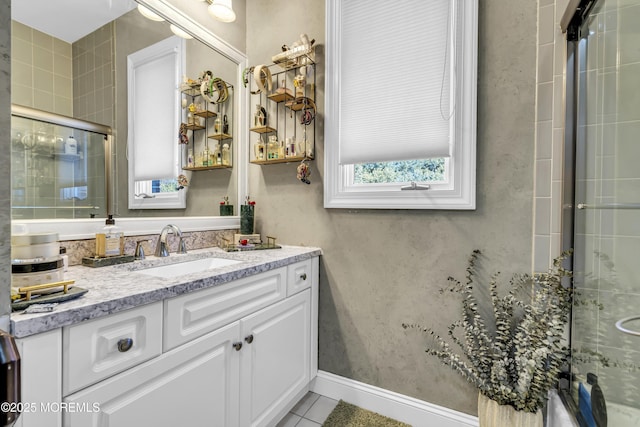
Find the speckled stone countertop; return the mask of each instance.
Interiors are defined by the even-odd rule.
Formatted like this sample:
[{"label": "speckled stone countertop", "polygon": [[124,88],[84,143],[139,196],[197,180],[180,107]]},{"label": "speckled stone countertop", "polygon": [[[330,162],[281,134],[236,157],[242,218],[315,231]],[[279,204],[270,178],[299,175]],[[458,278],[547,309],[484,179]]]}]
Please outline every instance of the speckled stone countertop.
[{"label": "speckled stone countertop", "polygon": [[[75,280],[75,286],[90,290],[78,299],[59,304],[54,311],[48,313],[30,314],[15,311],[11,316],[12,333],[15,337],[20,338],[107,315],[128,309],[195,291],[208,288],[266,271],[271,270],[320,255],[322,250],[312,247],[284,246],[280,249],[234,252],[226,252],[219,248],[210,248],[191,251],[187,254],[179,254],[171,253],[169,257],[160,258],[150,257],[142,261],[106,267],[94,268],[79,266],[70,267],[65,276],[65,280]],[[209,257],[233,259],[241,263],[169,278],[156,277],[143,273],[143,269]]]}]

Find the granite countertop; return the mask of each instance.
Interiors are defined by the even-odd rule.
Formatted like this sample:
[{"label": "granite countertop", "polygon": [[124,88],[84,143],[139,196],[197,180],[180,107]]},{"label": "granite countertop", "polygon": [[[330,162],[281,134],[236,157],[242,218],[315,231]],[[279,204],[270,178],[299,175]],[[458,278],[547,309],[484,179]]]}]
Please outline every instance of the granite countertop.
[{"label": "granite countertop", "polygon": [[[158,258],[152,257],[131,263],[99,268],[72,266],[65,274],[65,280],[75,280],[75,285],[89,291],[78,299],[58,304],[54,311],[48,313],[28,314],[14,312],[11,316],[11,330],[14,337],[21,338],[88,320],[195,291],[212,287],[245,277],[291,264],[320,255],[322,250],[312,247],[284,246],[280,249],[233,252],[226,252],[219,248],[210,248],[190,251],[187,255],[171,253],[169,257]],[[147,268],[210,257],[231,259],[241,261],[236,264],[170,278],[157,277],[146,274],[140,271]]]}]

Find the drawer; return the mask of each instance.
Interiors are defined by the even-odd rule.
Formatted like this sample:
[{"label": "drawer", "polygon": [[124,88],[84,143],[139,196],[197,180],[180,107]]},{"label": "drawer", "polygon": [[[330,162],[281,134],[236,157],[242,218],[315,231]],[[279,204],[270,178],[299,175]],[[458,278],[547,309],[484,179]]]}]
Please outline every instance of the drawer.
[{"label": "drawer", "polygon": [[[162,351],[162,318],[163,310],[162,301],[75,325],[63,328],[63,396],[67,395],[159,355]],[[126,341],[131,339],[131,346],[127,348]]]},{"label": "drawer", "polygon": [[204,290],[165,300],[164,337],[163,344],[164,352],[169,350],[239,319],[244,316],[283,299],[286,293],[286,266],[278,269],[262,273]]},{"label": "drawer", "polygon": [[313,278],[312,260],[308,259],[288,266],[287,279],[287,296],[290,296],[312,286]]}]

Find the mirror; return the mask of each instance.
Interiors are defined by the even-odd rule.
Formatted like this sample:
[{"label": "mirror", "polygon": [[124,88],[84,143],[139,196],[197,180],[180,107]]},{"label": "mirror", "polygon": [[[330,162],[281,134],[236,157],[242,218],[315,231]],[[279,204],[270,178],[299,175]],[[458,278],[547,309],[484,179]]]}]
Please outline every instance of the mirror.
[{"label": "mirror", "polygon": [[[113,213],[118,217],[209,217],[219,215],[219,204],[225,196],[237,207],[246,185],[242,178],[245,163],[240,148],[246,139],[245,104],[240,90],[233,91],[232,122],[228,124],[232,131],[232,168],[227,169],[185,172],[189,180],[186,208],[174,210],[128,209],[127,122],[127,56],[149,45],[174,35],[167,22],[155,22],[145,18],[136,9],[137,3],[131,0],[115,2],[108,1],[90,2],[94,10],[100,2],[115,7],[126,6],[117,17],[103,25],[84,30],[80,27],[93,18],[77,16],[77,11],[66,12],[59,10],[63,1],[29,0],[15,0],[11,10],[26,8],[28,17],[16,18],[23,22],[13,22],[12,41],[14,47],[12,61],[12,102],[106,125],[113,129],[112,166],[112,187]],[[139,0],[152,9],[197,38],[186,41],[186,76],[195,80],[203,70],[209,70],[238,89],[242,71],[246,66],[246,57],[167,1],[163,0]],[[55,28],[71,27],[87,33],[71,41],[50,37],[25,25],[32,17],[37,24],[36,10],[47,19],[55,15]],[[38,218],[66,218],[65,214],[55,213],[49,217],[43,215],[44,210],[39,210]],[[46,80],[50,84],[51,94],[36,85]],[[69,23],[61,22],[59,18],[71,14]],[[90,216],[80,212],[76,217],[82,219]],[[55,12],[46,12],[55,2]],[[175,112],[186,117],[186,110]],[[62,95],[56,93],[57,88],[64,91]],[[202,10],[206,15],[206,3]],[[56,188],[52,197],[59,193]],[[47,43],[44,47],[37,43]]]}]

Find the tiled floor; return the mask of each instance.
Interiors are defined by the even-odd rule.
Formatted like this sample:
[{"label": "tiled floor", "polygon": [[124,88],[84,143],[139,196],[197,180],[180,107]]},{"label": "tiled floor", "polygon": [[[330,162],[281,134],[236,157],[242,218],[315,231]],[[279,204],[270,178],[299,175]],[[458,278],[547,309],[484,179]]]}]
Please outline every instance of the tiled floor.
[{"label": "tiled floor", "polygon": [[277,425],[277,427],[320,427],[322,424],[337,405],[338,401],[317,394],[309,391],[298,403]]}]

